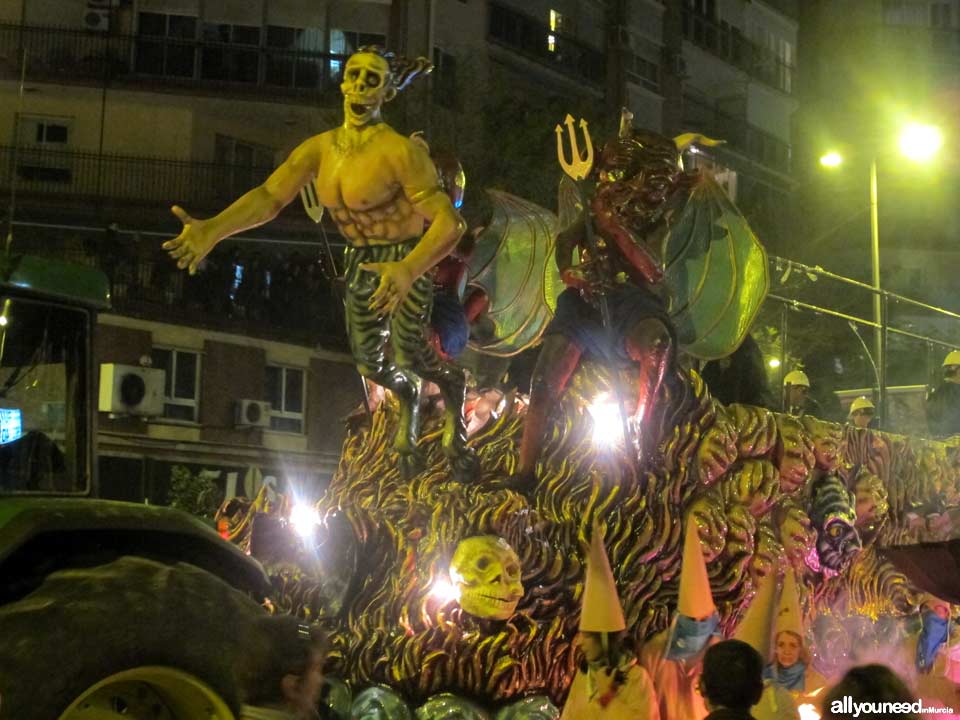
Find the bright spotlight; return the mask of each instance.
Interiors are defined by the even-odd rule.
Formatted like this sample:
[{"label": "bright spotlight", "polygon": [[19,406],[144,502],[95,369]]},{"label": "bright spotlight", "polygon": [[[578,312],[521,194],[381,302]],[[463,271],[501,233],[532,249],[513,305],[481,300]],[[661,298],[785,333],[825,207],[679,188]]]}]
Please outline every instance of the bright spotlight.
[{"label": "bright spotlight", "polygon": [[819,161],[822,166],[832,168],[841,165],[843,161],[843,157],[838,152],[832,151],[822,155]]},{"label": "bright spotlight", "polygon": [[623,436],[622,421],[618,404],[606,395],[601,395],[587,408],[593,420],[593,443],[599,447],[610,447],[621,441]]},{"label": "bright spotlight", "polygon": [[799,716],[801,720],[820,720],[821,716],[812,704],[803,704],[798,707]]},{"label": "bright spotlight", "polygon": [[781,364],[780,360],[777,358],[771,358],[768,362],[768,366],[773,369],[779,368]]},{"label": "bright spotlight", "polygon": [[445,576],[439,576],[433,583],[429,593],[431,597],[437,600],[442,604],[446,604],[453,601],[459,601],[460,597],[460,593],[457,587]]},{"label": "bright spotlight", "polygon": [[900,138],[900,149],[902,154],[910,159],[917,161],[927,161],[934,157],[943,145],[943,138],[939,129],[934,126],[916,123],[911,123],[902,132]]},{"label": "bright spotlight", "polygon": [[290,512],[289,521],[299,535],[305,538],[312,537],[316,527],[320,522],[319,515],[315,507],[305,504],[299,503],[294,505]]},{"label": "bright spotlight", "polygon": [[0,315],[0,327],[6,327],[8,324],[8,318],[4,315]]}]

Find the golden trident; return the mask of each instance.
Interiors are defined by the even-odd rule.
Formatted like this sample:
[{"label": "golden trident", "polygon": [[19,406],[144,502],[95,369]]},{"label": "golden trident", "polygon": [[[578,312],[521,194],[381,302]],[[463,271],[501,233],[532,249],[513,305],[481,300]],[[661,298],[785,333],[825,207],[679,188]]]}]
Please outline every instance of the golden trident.
[{"label": "golden trident", "polygon": [[565,155],[562,126],[558,124],[555,128],[557,139],[557,150],[558,160],[564,172],[575,181],[580,181],[586,179],[592,168],[594,160],[594,152],[591,138],[589,132],[587,121],[581,118],[579,124],[584,137],[584,141],[586,149],[585,156],[581,155],[576,131],[574,125],[575,121],[571,115],[567,114],[564,121],[569,135],[571,150],[571,161],[567,162]]}]

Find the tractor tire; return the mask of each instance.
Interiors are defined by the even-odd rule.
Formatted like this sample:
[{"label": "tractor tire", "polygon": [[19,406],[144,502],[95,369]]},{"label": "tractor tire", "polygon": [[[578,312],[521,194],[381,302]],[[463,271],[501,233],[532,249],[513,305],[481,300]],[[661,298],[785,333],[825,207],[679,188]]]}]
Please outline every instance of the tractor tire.
[{"label": "tractor tire", "polygon": [[[257,624],[267,613],[260,605],[212,574],[185,563],[169,565],[139,557],[124,557],[100,566],[59,571],[49,575],[37,589],[25,597],[0,608],[0,720],[46,720],[87,716],[75,711],[63,714],[80,699],[97,695],[90,689],[121,672],[119,688],[124,676],[142,684],[141,697],[177,693],[177,683],[151,682],[155,676],[137,669],[149,668],[170,669],[180,677],[194,678],[213,700],[208,705],[229,708],[229,712],[211,712],[196,717],[225,718],[239,711],[239,663],[267,642]],[[190,713],[169,711],[179,703],[170,698],[153,704],[155,714],[141,716],[185,719]],[[133,713],[125,700],[112,697],[118,717],[142,717]],[[91,711],[95,717],[112,717],[112,713],[104,715]]]}]

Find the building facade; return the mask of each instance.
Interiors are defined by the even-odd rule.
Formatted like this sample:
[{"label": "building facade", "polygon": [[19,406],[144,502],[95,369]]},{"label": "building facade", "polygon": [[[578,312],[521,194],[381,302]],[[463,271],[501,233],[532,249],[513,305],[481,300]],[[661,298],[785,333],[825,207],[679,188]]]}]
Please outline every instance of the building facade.
[{"label": "building facade", "polygon": [[[620,106],[630,107],[637,125],[672,134],[699,132],[726,140],[728,145],[689,160],[712,167],[755,222],[762,222],[791,189],[791,116],[796,107],[794,70],[797,26],[796,3],[753,0],[315,0],[27,0],[0,4],[0,189],[16,251],[52,254],[103,268],[111,280],[114,311],[101,319],[96,357],[100,363],[151,364],[167,371],[163,418],[99,418],[103,474],[107,495],[163,503],[173,464],[216,474],[221,484],[253,467],[313,486],[329,477],[343,434],[342,418],[361,401],[360,383],[347,353],[334,276],[342,241],[331,222],[313,225],[295,202],[275,222],[218,246],[195,278],[178,272],[158,246],[179,229],[168,207],[175,203],[203,218],[263,180],[301,140],[340,122],[339,74],[348,55],[365,44],[384,44],[405,54],[431,56],[436,70],[386,109],[388,120],[405,133],[422,129],[431,145],[458,149],[471,181],[465,213],[473,221],[482,215],[484,186],[497,186],[553,206],[557,177],[553,128],[567,111],[587,117],[597,132],[615,126]],[[270,418],[263,428],[236,421],[241,401],[270,402]]]}]

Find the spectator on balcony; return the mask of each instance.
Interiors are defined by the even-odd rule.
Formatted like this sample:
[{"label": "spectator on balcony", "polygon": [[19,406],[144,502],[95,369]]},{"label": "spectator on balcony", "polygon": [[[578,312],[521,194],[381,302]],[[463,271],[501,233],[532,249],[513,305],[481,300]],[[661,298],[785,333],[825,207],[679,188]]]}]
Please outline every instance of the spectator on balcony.
[{"label": "spectator on balcony", "polygon": [[261,308],[264,297],[265,285],[265,270],[261,259],[258,253],[254,253],[242,263],[243,271],[238,283],[235,298],[235,302],[239,316],[247,320],[256,320],[261,319]]}]

